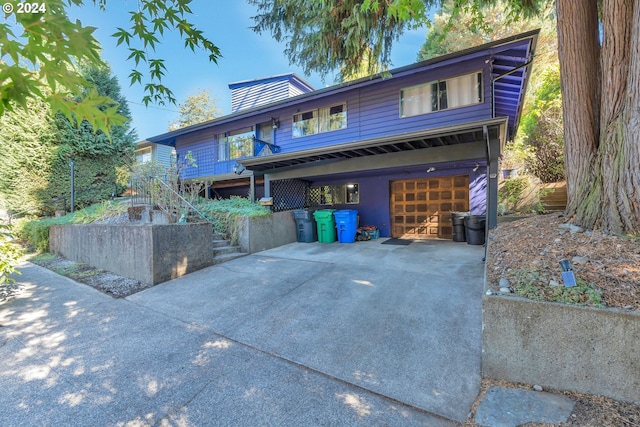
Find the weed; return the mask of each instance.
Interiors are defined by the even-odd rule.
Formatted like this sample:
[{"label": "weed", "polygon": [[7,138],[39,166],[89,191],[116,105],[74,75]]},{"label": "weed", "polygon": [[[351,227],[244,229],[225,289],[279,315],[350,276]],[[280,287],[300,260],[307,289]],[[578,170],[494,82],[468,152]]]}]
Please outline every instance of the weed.
[{"label": "weed", "polygon": [[514,285],[515,293],[525,298],[537,301],[545,301],[577,305],[602,306],[601,291],[592,284],[585,281],[578,277],[576,279],[577,286],[573,287],[557,286],[548,286],[549,278],[535,271],[527,270],[518,270],[515,272]]}]

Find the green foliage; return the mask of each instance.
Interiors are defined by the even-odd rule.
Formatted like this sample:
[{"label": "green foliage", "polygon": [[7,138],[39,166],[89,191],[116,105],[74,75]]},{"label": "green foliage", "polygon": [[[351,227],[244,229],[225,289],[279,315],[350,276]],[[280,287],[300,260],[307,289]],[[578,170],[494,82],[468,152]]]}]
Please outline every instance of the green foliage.
[{"label": "green foliage", "polygon": [[200,89],[197,93],[192,94],[187,97],[184,102],[179,104],[180,116],[177,121],[169,126],[169,130],[175,130],[214,119],[223,113],[217,106],[217,100],[212,96],[211,92]]},{"label": "green foliage", "polygon": [[102,201],[100,204],[94,205],[89,208],[76,212],[71,221],[76,224],[87,224],[99,221],[103,221],[107,219],[116,217],[126,212],[127,212],[127,206],[121,203],[110,201]]},{"label": "green foliage", "polygon": [[520,199],[524,191],[527,187],[528,183],[526,178],[522,177],[517,177],[506,180],[500,189],[498,195],[498,204],[504,204],[506,209],[509,209],[514,207]]},{"label": "green foliage", "polygon": [[[13,217],[28,214],[51,214],[56,210],[70,210],[70,171],[69,160],[75,160],[75,171],[76,207],[82,207],[120,194],[124,188],[124,182],[118,180],[117,167],[123,164],[125,159],[133,156],[135,133],[131,132],[128,125],[110,126],[110,138],[101,130],[95,130],[89,122],[83,120],[78,128],[62,114],[52,115],[50,108],[44,101],[35,99],[28,101],[28,110],[16,110],[0,117],[0,141],[3,145],[4,154],[0,159],[0,197],[4,202],[5,207]],[[83,77],[103,95],[115,100],[118,113],[128,117],[130,113],[117,81],[111,74],[108,67],[88,67],[82,66]]]},{"label": "green foliage", "polygon": [[[28,110],[28,100],[43,99],[53,112],[59,111],[78,127],[84,119],[95,129],[108,134],[112,127],[124,124],[127,120],[126,116],[118,112],[118,106],[110,96],[98,94],[98,90],[77,70],[76,65],[82,63],[97,67],[101,65],[100,46],[94,35],[95,27],[83,26],[79,20],[71,21],[67,14],[67,7],[80,6],[90,2],[83,0],[46,0],[42,13],[13,13],[5,16],[5,20],[0,26],[0,116],[9,111]],[[177,0],[169,2],[162,0],[141,0],[135,3],[136,9],[130,13],[130,28],[118,28],[113,35],[119,44],[125,44],[136,67],[130,73],[131,84],[137,83],[143,86],[146,94],[142,100],[145,104],[152,102],[162,103],[175,101],[172,91],[161,83],[166,71],[164,60],[156,56],[156,48],[159,44],[158,35],[162,36],[166,30],[178,32],[188,49],[203,49],[215,63],[220,55],[219,49],[210,41],[187,18],[193,14],[189,6],[190,0]],[[93,4],[104,10],[108,0],[92,0]],[[88,88],[79,102],[76,98],[81,88]],[[146,71],[140,71],[139,67],[146,67]]]},{"label": "green foliage", "polygon": [[15,236],[35,251],[40,253],[49,251],[49,229],[53,225],[85,224],[107,219],[121,214],[125,212],[127,207],[120,203],[109,201],[92,205],[78,211],[60,217],[46,218],[41,219],[21,218],[13,222],[12,229]]},{"label": "green foliage", "polygon": [[60,217],[37,220],[22,218],[14,222],[13,229],[15,236],[26,244],[36,252],[45,252],[49,250],[49,228],[53,225],[66,225],[71,223],[75,214],[70,214]]},{"label": "green foliage", "polygon": [[14,284],[16,281],[8,276],[14,273],[19,273],[15,266],[21,253],[20,249],[11,241],[12,237],[7,226],[3,224],[0,224],[0,302],[12,294],[15,289]]},{"label": "green foliage", "polygon": [[527,165],[527,170],[532,174],[537,177],[544,183],[558,182],[564,180],[564,138],[560,74],[558,65],[549,65],[541,75],[540,85],[531,93],[529,105],[522,118],[520,128],[521,132],[519,137],[525,144],[531,148],[532,156],[531,160]]},{"label": "green foliage", "polygon": [[[367,64],[366,74],[372,74],[385,70],[390,63],[391,43],[398,38],[410,24],[410,20],[419,17],[413,10],[392,8],[388,2],[353,0],[330,2],[299,0],[249,0],[250,4],[257,6],[258,14],[253,18],[255,25],[252,29],[259,33],[269,32],[275,40],[285,42],[286,46],[285,52],[291,63],[301,66],[306,73],[317,72],[323,76],[337,69],[346,77],[361,74],[363,65]],[[424,1],[414,1],[411,6],[420,8],[424,17]]]},{"label": "green foliage", "polygon": [[555,302],[567,304],[584,305],[602,307],[601,291],[592,284],[587,282],[576,276],[577,287],[566,287],[562,285],[556,286],[548,286],[549,278],[537,272],[528,270],[519,270],[515,272],[514,287],[516,294],[525,298],[537,301],[542,301]]},{"label": "green foliage", "polygon": [[271,215],[271,211],[267,208],[257,204],[246,198],[234,196],[229,199],[219,200],[203,200],[198,205],[198,209],[206,215],[211,220],[216,231],[232,239],[233,244],[237,244],[237,217],[261,217]]}]

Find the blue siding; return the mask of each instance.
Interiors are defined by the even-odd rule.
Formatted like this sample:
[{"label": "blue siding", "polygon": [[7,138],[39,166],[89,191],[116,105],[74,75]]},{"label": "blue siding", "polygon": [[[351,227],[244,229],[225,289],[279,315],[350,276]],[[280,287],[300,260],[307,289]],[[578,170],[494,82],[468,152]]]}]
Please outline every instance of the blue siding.
[{"label": "blue siding", "polygon": [[[191,168],[184,177],[208,176],[231,172],[232,161],[219,165],[215,164],[216,148],[214,135],[267,121],[274,117],[280,121],[280,127],[276,130],[274,143],[281,147],[282,153],[340,144],[384,136],[394,135],[491,118],[491,95],[489,71],[485,55],[465,61],[416,71],[401,77],[394,77],[363,88],[346,88],[329,93],[316,99],[308,99],[298,103],[287,104],[276,110],[272,109],[263,113],[257,111],[254,115],[178,137],[175,148],[181,157],[190,149],[193,153],[198,149],[198,168]],[[474,105],[405,118],[400,118],[400,90],[415,85],[480,70],[484,72],[484,98],[482,103]],[[297,138],[292,138],[292,122],[294,114],[341,102],[347,102],[347,128],[335,131]]]}]

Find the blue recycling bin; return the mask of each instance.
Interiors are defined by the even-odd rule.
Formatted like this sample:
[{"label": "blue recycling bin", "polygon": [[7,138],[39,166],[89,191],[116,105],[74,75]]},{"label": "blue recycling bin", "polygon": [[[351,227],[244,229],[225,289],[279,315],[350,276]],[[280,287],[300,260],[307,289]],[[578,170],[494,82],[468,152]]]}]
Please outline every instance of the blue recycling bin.
[{"label": "blue recycling bin", "polygon": [[333,213],[335,218],[337,233],[337,238],[339,243],[352,243],[356,241],[357,227],[357,222],[358,210],[338,210]]}]

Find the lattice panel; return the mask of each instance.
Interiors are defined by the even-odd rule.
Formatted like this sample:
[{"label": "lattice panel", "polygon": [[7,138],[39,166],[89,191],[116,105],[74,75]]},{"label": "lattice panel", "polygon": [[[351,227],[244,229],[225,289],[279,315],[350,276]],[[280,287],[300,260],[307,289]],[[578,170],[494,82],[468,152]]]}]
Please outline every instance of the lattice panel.
[{"label": "lattice panel", "polygon": [[345,190],[344,185],[328,185],[324,186],[315,186],[309,188],[309,197],[307,205],[310,207],[327,206],[345,203]]},{"label": "lattice panel", "polygon": [[271,195],[273,199],[272,211],[277,212],[303,208],[308,207],[309,193],[309,183],[306,181],[298,179],[287,179],[285,180],[276,180],[271,182]]}]

